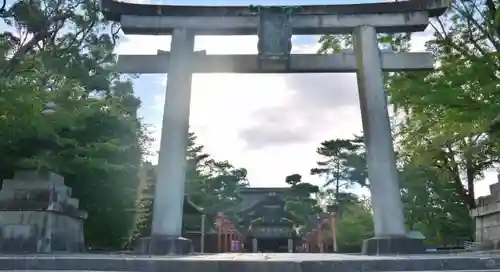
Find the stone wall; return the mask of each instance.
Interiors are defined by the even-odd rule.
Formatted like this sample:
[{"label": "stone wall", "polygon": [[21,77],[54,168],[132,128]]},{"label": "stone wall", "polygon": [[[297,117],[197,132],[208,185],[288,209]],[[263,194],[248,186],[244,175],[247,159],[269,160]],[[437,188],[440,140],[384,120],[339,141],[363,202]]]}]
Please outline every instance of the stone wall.
[{"label": "stone wall", "polygon": [[475,240],[482,249],[500,249],[500,181],[490,185],[490,195],[478,198],[476,202],[477,203],[477,207],[471,211],[471,215],[475,220]]},{"label": "stone wall", "polygon": [[13,179],[3,180],[2,187],[0,191],[0,252],[7,253],[28,252],[32,253],[43,252],[80,252],[84,250],[83,223],[87,216],[86,212],[78,210],[79,201],[71,196],[71,189],[65,185],[63,177],[53,173],[42,175],[35,171],[21,171],[16,173]]}]

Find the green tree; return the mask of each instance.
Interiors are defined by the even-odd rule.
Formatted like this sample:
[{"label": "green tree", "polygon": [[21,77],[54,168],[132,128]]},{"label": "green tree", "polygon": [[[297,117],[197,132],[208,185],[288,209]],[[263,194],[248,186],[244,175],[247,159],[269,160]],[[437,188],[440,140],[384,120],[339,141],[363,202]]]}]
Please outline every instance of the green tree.
[{"label": "green tree", "polygon": [[437,167],[424,166],[420,164],[412,164],[411,161],[405,163],[400,173],[400,179],[402,190],[402,199],[404,203],[406,224],[409,229],[422,231],[428,244],[439,245],[455,244],[457,240],[465,238],[470,239],[473,225],[469,219],[468,210],[453,185],[441,171]]},{"label": "green tree", "polygon": [[[341,192],[337,197],[335,194],[334,190],[330,189],[322,192],[322,199],[325,205],[337,204],[335,198],[339,197],[339,206],[343,207],[340,216],[336,216],[335,220],[336,224],[335,226],[337,239],[338,252],[359,253],[361,250],[363,240],[373,237],[373,225],[370,199],[362,199],[353,193]],[[324,239],[329,239],[329,244],[332,245],[332,240],[333,234],[331,228],[326,230]]]},{"label": "green tree", "polygon": [[[492,120],[499,114],[499,59],[500,37],[498,1],[493,0],[479,1],[455,0],[450,2],[450,9],[441,17],[431,21],[430,28],[435,34],[426,45],[428,51],[434,55],[436,62],[436,70],[429,72],[408,72],[387,74],[387,88],[399,120],[395,127],[399,158],[402,164],[403,180],[412,178],[404,176],[412,172],[421,183],[403,183],[403,193],[406,202],[410,225],[425,225],[438,209],[445,209],[440,215],[459,225],[454,227],[461,233],[471,225],[466,210],[476,208],[474,184],[483,178],[484,171],[499,162],[498,133],[486,134]],[[405,34],[379,35],[379,46],[399,51],[406,51],[410,50],[409,35]],[[350,37],[339,36],[326,36],[322,38],[322,52],[337,51],[352,45]],[[445,241],[443,230],[449,228],[445,223],[446,219],[442,218],[427,225],[422,231],[436,242]],[[445,199],[449,202],[435,202],[435,199]],[[427,198],[430,194],[432,205],[428,205]],[[460,200],[456,199],[453,194],[459,195]]]},{"label": "green tree", "polygon": [[289,212],[299,219],[301,221],[295,222],[298,227],[303,226],[308,222],[310,215],[315,215],[321,212],[321,209],[317,200],[313,196],[319,193],[319,187],[303,181],[301,175],[297,174],[293,174],[288,176],[287,175],[285,182],[291,186],[291,190],[285,199],[285,210]]},{"label": "green tree", "polygon": [[227,161],[218,161],[211,159],[205,162],[204,167],[204,171],[206,175],[205,179],[199,179],[197,180],[199,190],[187,191],[194,203],[204,209],[206,215],[207,227],[211,227],[215,229],[215,219],[218,212],[222,212],[235,223],[239,220],[238,212],[242,199],[240,193],[240,188],[248,186],[246,169],[242,168],[236,168]]},{"label": "green tree", "polygon": [[[196,143],[196,137],[194,133],[190,133],[188,138],[186,180],[186,193],[191,201],[197,206],[201,207],[206,216],[206,230],[215,229],[215,219],[218,212],[222,212],[227,216],[236,222],[237,216],[237,209],[234,208],[239,206],[241,199],[239,192],[239,188],[247,185],[246,175],[247,173],[244,168],[236,168],[226,161],[216,161],[203,151],[203,146]],[[132,244],[139,237],[149,236],[151,231],[152,213],[154,197],[154,184],[156,183],[155,166],[148,164],[144,164],[144,170],[147,174],[143,177],[143,194],[138,203],[139,214],[136,223],[134,235],[130,242]],[[191,230],[199,230],[201,222],[199,218],[190,218],[186,216],[184,219],[184,228]]]},{"label": "green tree", "polygon": [[434,36],[427,44],[428,51],[433,53],[439,64],[436,70],[431,72],[397,73],[390,75],[387,86],[392,102],[399,111],[404,112],[404,120],[399,124],[400,152],[413,157],[414,162],[431,162],[447,175],[468,208],[475,208],[475,198],[474,183],[483,177],[483,172],[498,162],[498,140],[496,136],[492,138],[486,134],[489,124],[499,112],[499,61],[497,52],[500,47],[496,13],[497,7],[492,1],[472,1],[458,0],[453,2],[450,9],[442,18],[438,18],[431,26],[434,31]]},{"label": "green tree", "polygon": [[359,201],[359,199],[357,195],[350,192],[342,192],[336,193],[334,189],[330,188],[326,188],[328,189],[324,190],[320,193],[321,195],[322,202],[326,205],[332,205],[336,207],[334,208],[337,208],[336,212],[338,216],[342,216],[343,212],[346,212],[342,209],[337,209],[340,207],[345,207],[352,203],[355,203]]},{"label": "green tree", "polygon": [[139,173],[140,184],[138,190],[136,206],[136,215],[134,223],[134,229],[132,235],[131,235],[127,244],[127,247],[133,247],[138,238],[142,237],[146,237],[151,234],[152,220],[153,203],[155,186],[156,178],[155,166],[150,162],[144,162],[141,166]]},{"label": "green tree", "polygon": [[322,142],[320,147],[317,149],[317,153],[325,158],[323,160],[317,162],[318,167],[311,169],[311,175],[317,175],[324,176],[326,181],[325,186],[333,186],[334,197],[337,206],[339,203],[342,191],[356,184],[363,186],[366,186],[367,179],[365,159],[363,148],[362,138],[359,137],[352,140],[340,139],[331,140]]},{"label": "green tree", "polygon": [[453,182],[449,182],[449,177],[443,175],[439,168],[428,166],[426,167],[421,164],[414,164],[410,161],[405,163],[400,172],[400,179],[402,190],[402,197],[405,209],[405,216],[407,228],[421,231],[424,235],[428,243],[435,245],[455,244],[460,239],[470,239],[472,233],[473,225],[469,218],[469,211],[466,207],[463,200],[455,189]]},{"label": "green tree", "polygon": [[[188,175],[186,192],[194,203],[203,208],[206,216],[207,228],[215,228],[215,219],[218,212],[222,212],[236,223],[237,217],[237,209],[234,207],[239,207],[241,200],[238,188],[248,186],[246,169],[242,168],[236,168],[227,161],[219,161],[212,158],[207,154],[203,152],[203,146],[195,144],[196,138],[192,133],[190,140],[192,143],[191,148],[188,148],[188,160],[191,166],[188,171]],[[199,219],[193,223],[199,226]]]},{"label": "green tree", "polygon": [[[361,251],[362,241],[369,238],[373,237],[373,224],[371,211],[362,201],[358,200],[359,201],[351,202],[345,206],[345,211],[342,216],[343,217],[338,218],[336,227],[337,231],[337,236],[338,252],[355,252],[357,253]],[[329,233],[329,237],[331,237],[331,230]]]},{"label": "green tree", "polygon": [[[64,176],[68,185],[73,188],[73,195],[80,199],[80,207],[88,211],[89,217],[85,225],[86,242],[93,248],[103,248],[118,249],[129,236],[133,225],[135,197],[138,183],[137,173],[148,139],[136,112],[140,105],[139,99],[134,96],[131,82],[115,73],[116,58],[113,54],[116,32],[101,18],[98,2],[69,0],[57,1],[40,0],[36,1],[15,1],[0,12],[4,21],[9,27],[0,37],[0,131],[2,131],[0,145],[0,178],[10,177],[17,169],[26,168],[58,172]],[[44,107],[51,104],[53,108],[48,111]]]}]

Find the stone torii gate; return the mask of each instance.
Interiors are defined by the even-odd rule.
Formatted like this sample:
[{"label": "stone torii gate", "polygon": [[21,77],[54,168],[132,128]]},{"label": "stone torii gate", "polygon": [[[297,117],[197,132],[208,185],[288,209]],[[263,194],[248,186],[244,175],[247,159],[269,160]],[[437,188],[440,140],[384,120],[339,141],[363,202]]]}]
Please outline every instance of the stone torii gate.
[{"label": "stone torii gate", "polygon": [[[418,253],[424,250],[421,240],[415,240],[406,236],[402,205],[382,72],[433,69],[432,56],[426,53],[399,53],[379,51],[376,33],[390,33],[423,31],[428,24],[429,18],[441,15],[446,9],[448,0],[413,0],[400,2],[338,5],[270,7],[234,6],[185,6],[133,4],[108,0],[102,0],[101,6],[105,19],[120,22],[124,34],[155,35],[172,35],[170,51],[152,55],[124,55],[118,57],[118,66],[121,73],[167,73],[167,84],[158,167],[158,178],[155,194],[152,234],[147,247],[152,254],[179,253],[188,253],[191,247],[188,240],[181,238],[182,210],[185,183],[186,151],[190,109],[192,73],[323,73],[356,72],[357,76],[364,134],[367,153],[367,161],[374,216],[375,237],[364,241],[363,252],[367,254]],[[259,35],[259,55],[208,55],[204,52],[194,52],[194,35]],[[326,55],[310,54],[290,55],[292,35],[352,34],[354,39],[354,51]]]}]

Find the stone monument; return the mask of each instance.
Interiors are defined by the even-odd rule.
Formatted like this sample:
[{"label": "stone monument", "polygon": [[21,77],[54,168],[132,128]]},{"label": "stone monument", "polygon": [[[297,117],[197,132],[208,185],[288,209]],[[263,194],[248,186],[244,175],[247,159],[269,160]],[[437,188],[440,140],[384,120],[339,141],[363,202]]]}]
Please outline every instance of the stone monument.
[{"label": "stone monument", "polygon": [[[187,253],[189,241],[181,238],[182,211],[185,181],[186,149],[189,122],[192,73],[319,73],[356,72],[357,76],[373,208],[375,237],[364,242],[364,254],[418,253],[424,250],[421,240],[408,237],[404,225],[403,209],[397,177],[395,157],[382,75],[383,71],[395,71],[433,69],[432,55],[425,53],[401,53],[380,51],[377,41],[377,33],[390,33],[423,31],[429,23],[429,18],[441,15],[448,6],[450,0],[427,0],[373,3],[362,4],[270,7],[236,6],[185,6],[136,4],[107,0],[101,0],[101,8],[106,19],[119,22],[125,34],[146,35],[172,35],[170,52],[154,55],[131,55],[119,56],[118,65],[121,73],[168,73],[164,110],[161,143],[158,166],[158,182],[156,188],[150,253]],[[259,35],[259,55],[208,55],[204,52],[194,52],[194,35]],[[352,34],[354,38],[354,51],[327,55],[313,54],[291,55],[291,35]]]},{"label": "stone monument", "polygon": [[0,253],[37,253],[60,252],[81,252],[85,250],[83,231],[83,223],[87,216],[86,212],[78,209],[79,201],[71,196],[71,189],[65,185],[63,177],[53,173],[41,174],[35,171],[19,171],[10,179],[3,180],[2,187],[0,191]]},{"label": "stone monument", "polygon": [[475,241],[481,249],[492,250],[490,249],[496,250],[500,249],[500,175],[500,171],[498,171],[497,182],[489,186],[490,190],[490,195],[479,197],[476,202],[476,208],[471,211],[471,215],[475,220]]}]

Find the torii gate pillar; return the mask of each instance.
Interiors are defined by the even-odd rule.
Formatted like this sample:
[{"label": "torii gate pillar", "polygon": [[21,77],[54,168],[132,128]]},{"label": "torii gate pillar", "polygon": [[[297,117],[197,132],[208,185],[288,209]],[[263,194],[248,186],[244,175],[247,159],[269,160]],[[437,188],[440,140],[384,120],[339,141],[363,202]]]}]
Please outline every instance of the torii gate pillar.
[{"label": "torii gate pillar", "polygon": [[186,153],[189,129],[190,104],[192,79],[192,63],[191,59],[194,53],[194,45],[195,35],[186,29],[180,28],[173,31],[171,42],[169,69],[165,98],[160,147],[157,170],[157,178],[154,198],[153,219],[151,231],[151,237],[141,240],[145,245],[138,246],[147,250],[151,254],[187,254],[193,251],[192,241],[182,238],[183,207],[185,191],[186,165]]},{"label": "torii gate pillar", "polygon": [[396,158],[394,150],[389,117],[386,92],[384,87],[380,52],[375,28],[371,26],[360,26],[355,28],[353,35],[358,70],[357,75],[358,86],[367,162],[369,177],[369,184],[373,209],[373,216],[375,237],[364,241],[362,250],[365,254],[412,253],[422,253],[426,251],[421,240],[407,237],[404,222],[403,207],[398,180],[398,173],[396,167]]},{"label": "torii gate pillar", "polygon": [[[374,213],[375,237],[363,242],[363,254],[392,254],[425,253],[422,240],[407,237],[404,225],[403,208],[400,196],[395,157],[383,80],[382,71],[393,71],[433,69],[432,55],[424,53],[381,53],[378,47],[376,32],[393,33],[423,31],[427,26],[431,17],[441,16],[449,4],[449,0],[423,0],[345,5],[309,6],[269,7],[259,11],[252,7],[145,5],[120,2],[113,0],[101,0],[101,7],[106,19],[120,22],[123,32],[127,34],[158,35],[172,35],[171,53],[154,56],[129,56],[118,63],[124,73],[168,73],[168,77],[158,169],[158,177],[155,194],[152,233],[147,245],[150,254],[188,254],[192,249],[190,241],[181,237],[183,203],[192,73],[228,72],[233,73],[270,73],[319,72],[357,72],[363,125],[367,154],[367,161]],[[355,56],[345,53],[326,55],[290,55],[290,39],[292,33],[296,35],[340,34],[354,33]],[[259,35],[259,56],[244,55],[216,56],[194,53],[194,35]],[[262,59],[272,62],[273,68],[261,64]]]}]

